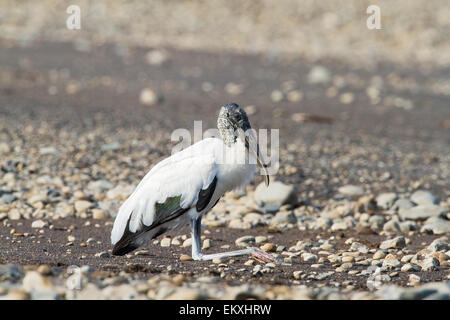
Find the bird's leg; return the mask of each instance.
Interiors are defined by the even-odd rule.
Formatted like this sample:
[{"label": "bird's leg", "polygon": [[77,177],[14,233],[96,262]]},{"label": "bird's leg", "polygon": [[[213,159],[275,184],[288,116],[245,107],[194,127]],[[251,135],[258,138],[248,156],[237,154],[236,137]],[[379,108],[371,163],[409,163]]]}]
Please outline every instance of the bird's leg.
[{"label": "bird's leg", "polygon": [[230,251],[221,253],[209,254],[206,255],[201,253],[201,218],[191,220],[192,230],[191,237],[192,235],[192,260],[208,260],[219,259],[229,257],[246,255],[250,255],[257,260],[265,262],[270,262],[281,263],[274,256],[258,248],[248,248],[240,250]]}]

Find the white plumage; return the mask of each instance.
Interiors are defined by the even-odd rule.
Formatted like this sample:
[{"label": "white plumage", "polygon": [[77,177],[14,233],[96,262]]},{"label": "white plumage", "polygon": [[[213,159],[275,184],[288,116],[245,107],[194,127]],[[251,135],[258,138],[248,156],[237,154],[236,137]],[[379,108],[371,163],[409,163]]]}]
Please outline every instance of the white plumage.
[{"label": "white plumage", "polygon": [[[243,153],[245,154],[244,144],[240,141],[230,147],[226,146],[221,139],[213,138],[207,138],[161,161],[148,172],[133,192],[120,208],[114,224],[111,236],[111,244],[116,244],[121,238],[131,214],[129,229],[133,234],[146,226],[150,226],[155,219],[155,202],[164,203],[168,197],[181,196],[180,207],[185,208],[195,207],[200,190],[207,188],[216,176],[218,180],[215,191],[210,202],[212,206],[224,193],[249,182],[252,179],[257,165],[237,163]],[[197,214],[202,214],[210,210],[209,206]],[[228,155],[227,159],[224,154]]]}]

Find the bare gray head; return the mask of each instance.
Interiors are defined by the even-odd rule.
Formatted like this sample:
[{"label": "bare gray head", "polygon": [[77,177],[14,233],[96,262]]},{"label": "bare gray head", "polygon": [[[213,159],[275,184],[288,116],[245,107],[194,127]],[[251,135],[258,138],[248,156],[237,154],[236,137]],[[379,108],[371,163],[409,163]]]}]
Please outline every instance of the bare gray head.
[{"label": "bare gray head", "polygon": [[218,119],[217,125],[221,136],[223,140],[226,145],[231,146],[240,136],[242,137],[245,132],[251,128],[247,115],[244,110],[240,106],[235,103],[229,103],[221,107]]},{"label": "bare gray head", "polygon": [[243,141],[247,150],[256,158],[258,166],[263,169],[265,177],[265,182],[268,187],[269,183],[269,177],[261,155],[259,150],[259,146],[255,138],[250,129],[252,129],[246,113],[240,106],[235,103],[229,103],[221,107],[218,119],[217,125],[222,139],[226,145],[230,147],[239,139]]}]

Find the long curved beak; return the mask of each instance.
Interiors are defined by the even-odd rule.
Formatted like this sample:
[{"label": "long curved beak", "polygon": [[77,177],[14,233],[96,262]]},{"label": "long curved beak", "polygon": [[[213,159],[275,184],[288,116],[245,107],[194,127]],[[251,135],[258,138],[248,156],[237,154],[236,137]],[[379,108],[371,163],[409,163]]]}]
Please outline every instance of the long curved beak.
[{"label": "long curved beak", "polygon": [[[268,187],[270,182],[269,173],[268,175],[267,169],[261,154],[260,151],[259,144],[257,143],[251,143],[250,139],[248,135],[245,135],[245,145],[248,150],[254,155],[257,161],[258,167],[263,169],[265,182],[266,187]],[[255,148],[255,144],[256,146],[256,151]]]}]

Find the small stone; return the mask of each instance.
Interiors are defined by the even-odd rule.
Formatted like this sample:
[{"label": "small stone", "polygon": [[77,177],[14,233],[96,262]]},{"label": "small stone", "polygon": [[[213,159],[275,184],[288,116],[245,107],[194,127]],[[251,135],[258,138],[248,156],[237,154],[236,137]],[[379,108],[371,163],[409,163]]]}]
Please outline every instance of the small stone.
[{"label": "small stone", "polygon": [[308,262],[314,262],[318,260],[318,259],[317,255],[310,253],[304,252],[301,256],[303,260],[303,261]]},{"label": "small stone", "polygon": [[342,258],[342,262],[345,263],[350,262],[354,262],[355,260],[356,259],[352,256],[345,256],[343,257]]},{"label": "small stone", "polygon": [[[160,243],[161,247],[170,247],[172,239],[171,241],[171,238],[166,237],[166,238],[161,239]],[[184,248],[184,244],[183,242],[183,246]]]},{"label": "small stone", "polygon": [[140,250],[138,250],[134,252],[134,255],[137,256],[147,256],[149,255],[149,251],[144,249]]},{"label": "small stone", "polygon": [[412,274],[410,274],[408,278],[408,282],[409,284],[414,286],[419,283],[420,283],[421,279],[418,275]]},{"label": "small stone", "polygon": [[97,253],[96,252],[95,257],[102,258],[109,258],[110,256],[110,254],[108,252],[104,251],[102,252]]},{"label": "small stone", "polygon": [[244,265],[249,266],[253,266],[254,264],[254,260],[247,260],[244,264]]},{"label": "small stone", "polygon": [[97,208],[93,208],[95,209],[92,209],[92,215],[93,219],[98,220],[103,220],[107,218],[109,216],[102,210]]},{"label": "small stone", "polygon": [[272,243],[267,243],[260,247],[261,250],[268,252],[274,252],[276,248],[276,245]]},{"label": "small stone", "polygon": [[82,200],[76,200],[74,204],[76,212],[81,213],[85,212],[88,209],[92,206],[92,203],[90,201]]},{"label": "small stone", "polygon": [[431,217],[435,217],[444,216],[448,209],[441,207],[437,205],[418,205],[420,206],[413,207],[409,209],[400,209],[399,214],[400,218],[404,220],[425,220]]},{"label": "small stone", "polygon": [[42,147],[39,149],[39,153],[42,155],[52,154],[54,155],[58,154],[58,150],[54,147],[50,147],[52,146],[48,147]]},{"label": "small stone", "polygon": [[191,256],[183,254],[180,256],[180,260],[183,261],[192,261],[192,260]]},{"label": "small stone", "polygon": [[411,263],[407,263],[401,267],[401,271],[404,272],[414,272],[421,271],[421,267],[418,265]]},{"label": "small stone", "polygon": [[260,244],[267,241],[267,237],[265,236],[256,236],[255,239],[255,244]]},{"label": "small stone", "polygon": [[387,256],[386,258],[383,262],[382,267],[389,270],[396,268],[401,266],[401,262],[399,260],[395,259],[387,259]]},{"label": "small stone", "polygon": [[203,241],[202,248],[203,249],[209,249],[211,247],[212,243],[210,239],[206,239]]},{"label": "small stone", "polygon": [[17,200],[18,199],[15,195],[11,194],[3,194],[1,197],[2,201],[6,204],[9,204]]},{"label": "small stone", "polygon": [[351,104],[354,100],[355,97],[353,93],[349,92],[345,92],[340,95],[339,100],[342,104]]},{"label": "small stone", "polygon": [[169,57],[167,52],[163,50],[156,49],[152,50],[151,50],[146,54],[145,59],[148,64],[156,66],[160,66],[168,61]]},{"label": "small stone", "polygon": [[294,213],[291,211],[285,212],[287,211],[283,211],[279,212],[274,216],[270,222],[270,225],[273,226],[282,226],[290,223],[292,224],[296,224],[297,220],[297,219]]},{"label": "small stone", "polygon": [[446,251],[450,249],[450,245],[448,243],[441,241],[438,239],[437,239],[433,241],[427,248],[429,251],[434,253],[435,252]]},{"label": "small stone", "polygon": [[235,244],[238,246],[243,247],[247,247],[253,245],[255,242],[255,238],[256,237],[248,235],[250,236],[244,236],[239,238],[235,240]]},{"label": "small stone", "polygon": [[409,209],[415,206],[415,204],[411,201],[407,199],[403,198],[399,198],[401,199],[396,200],[392,207],[389,209],[393,212],[396,212],[400,210],[407,209]]},{"label": "small stone", "polygon": [[396,237],[396,238],[383,241],[380,245],[380,249],[385,249],[404,248],[406,245],[405,238],[402,236],[398,236],[400,237]]},{"label": "small stone", "polygon": [[287,100],[291,102],[300,102],[303,98],[303,93],[301,91],[297,90],[293,90],[293,91],[288,92],[287,96]]},{"label": "small stone", "polygon": [[22,216],[20,212],[18,211],[20,210],[15,209],[11,209],[8,213],[8,219],[11,220],[17,220],[21,219]]},{"label": "small stone", "polygon": [[283,100],[284,98],[284,93],[279,90],[275,90],[271,93],[270,97],[273,102],[279,102]]},{"label": "small stone", "polygon": [[11,148],[8,144],[9,143],[1,142],[0,145],[0,153],[6,154],[11,152],[12,149]]},{"label": "small stone", "polygon": [[44,227],[45,225],[46,227],[46,223],[44,221],[40,220],[36,220],[31,224],[31,228],[39,228],[39,229]]},{"label": "small stone", "polygon": [[294,271],[293,274],[294,278],[298,280],[302,278],[301,277],[303,273],[303,271],[299,270],[301,271]]},{"label": "small stone", "polygon": [[376,197],[376,202],[378,207],[384,210],[387,210],[391,208],[394,204],[398,197],[397,197],[396,193],[382,193]]},{"label": "small stone", "polygon": [[341,194],[347,196],[360,196],[364,194],[364,189],[361,188],[361,187],[353,185],[347,185],[339,188],[338,191]]},{"label": "small stone", "polygon": [[318,83],[324,84],[330,81],[331,77],[331,74],[329,70],[325,67],[320,65],[315,65],[310,71],[307,78],[308,78],[308,82],[314,84],[320,84]]},{"label": "small stone", "polygon": [[184,248],[192,246],[192,238],[189,238],[185,240],[184,241],[182,245],[183,249]]},{"label": "small stone", "polygon": [[430,258],[425,259],[422,264],[422,271],[433,271],[438,269],[439,265],[440,265],[439,260],[434,257],[430,257]]},{"label": "small stone", "polygon": [[277,181],[272,181],[267,188],[264,183],[259,184],[255,190],[254,195],[255,200],[259,207],[261,207],[265,212],[272,213],[278,211],[281,206],[286,204],[291,205],[295,205],[298,201],[296,189],[293,185],[286,185],[281,182]]},{"label": "small stone", "polygon": [[146,88],[141,91],[139,99],[140,103],[144,105],[152,106],[162,101],[162,96],[158,94],[153,90],[149,88]]},{"label": "small stone", "polygon": [[368,253],[369,251],[369,247],[361,243],[357,242],[353,242],[350,248],[350,251],[357,251],[361,253]]},{"label": "small stone", "polygon": [[41,275],[48,276],[52,274],[52,272],[51,268],[47,265],[42,265],[40,266],[39,266],[37,270]]},{"label": "small stone", "polygon": [[435,205],[439,203],[438,199],[434,196],[431,192],[423,190],[418,190],[412,194],[410,200],[419,205]]},{"label": "small stone", "polygon": [[432,217],[428,219],[427,219],[424,224],[420,231],[423,232],[430,232],[434,234],[445,234],[450,233],[450,221],[437,217]]},{"label": "small stone", "polygon": [[224,89],[227,93],[234,96],[234,95],[238,95],[242,93],[244,89],[244,86],[242,85],[231,82],[230,82],[226,84]]},{"label": "small stone", "polygon": [[387,222],[383,225],[383,230],[389,232],[397,232],[401,231],[400,224],[395,220],[393,219]]}]

